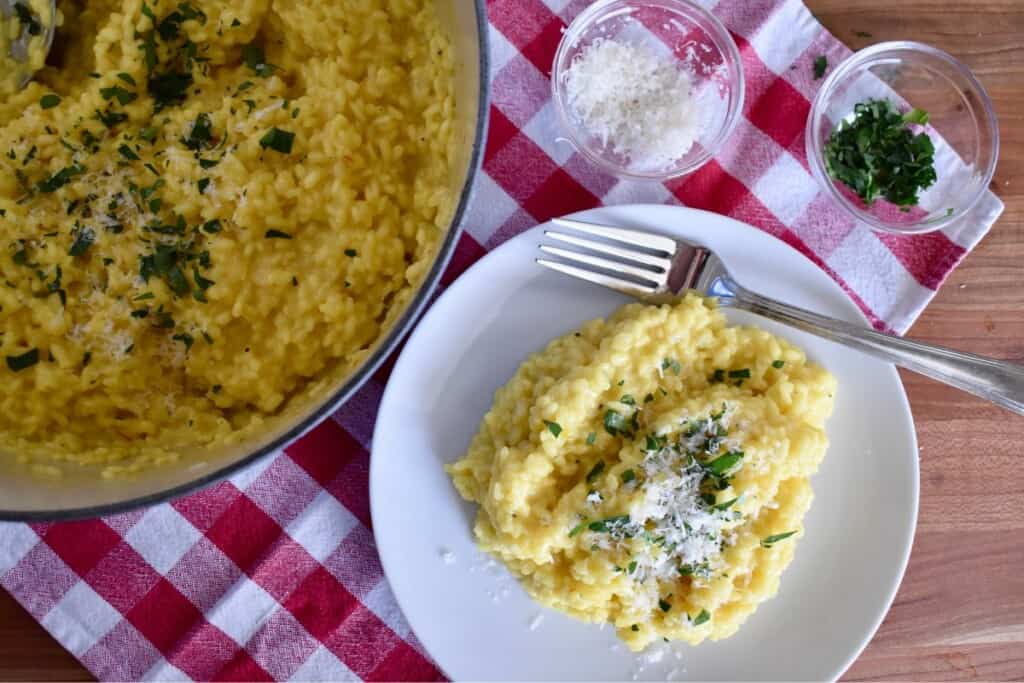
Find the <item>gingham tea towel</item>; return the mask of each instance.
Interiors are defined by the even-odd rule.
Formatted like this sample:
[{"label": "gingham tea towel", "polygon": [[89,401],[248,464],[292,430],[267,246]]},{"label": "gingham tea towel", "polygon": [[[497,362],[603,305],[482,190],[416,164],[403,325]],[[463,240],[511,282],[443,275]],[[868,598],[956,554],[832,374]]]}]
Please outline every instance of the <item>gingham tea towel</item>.
[{"label": "gingham tea towel", "polygon": [[[444,677],[412,635],[385,581],[372,538],[368,496],[369,445],[378,404],[390,368],[388,364],[338,413],[300,441],[218,485],[172,503],[102,519],[73,523],[0,525],[0,583],[100,680],[430,680]],[[493,98],[489,139],[473,205],[444,286],[492,247],[547,218],[602,204],[636,202],[677,203],[722,213],[757,226],[794,246],[834,277],[879,328],[905,332],[952,269],[983,236],[1002,212],[1002,203],[989,193],[962,227],[917,237],[889,237],[858,228],[821,194],[807,167],[802,131],[816,87],[812,62],[822,54],[835,65],[850,52],[815,21],[799,0],[725,0],[707,3],[729,28],[741,50],[747,81],[745,113],[726,150],[696,173],[664,185],[621,182],[594,169],[570,149],[559,144],[549,93],[549,68],[563,28],[589,2],[585,0],[489,0]]]}]

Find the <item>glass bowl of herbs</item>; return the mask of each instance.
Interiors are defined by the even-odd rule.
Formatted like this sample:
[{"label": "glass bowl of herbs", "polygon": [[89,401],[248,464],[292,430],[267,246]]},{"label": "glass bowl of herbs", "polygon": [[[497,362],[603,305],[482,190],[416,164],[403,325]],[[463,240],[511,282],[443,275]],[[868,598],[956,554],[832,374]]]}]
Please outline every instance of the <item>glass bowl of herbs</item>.
[{"label": "glass bowl of herbs", "polygon": [[981,84],[966,66],[941,50],[920,43],[901,41],[880,43],[856,53],[831,70],[814,99],[806,129],[806,146],[811,172],[835,202],[855,218],[873,229],[892,233],[911,234],[939,230],[963,219],[985,192],[993,176],[999,149],[999,131],[991,100]]}]

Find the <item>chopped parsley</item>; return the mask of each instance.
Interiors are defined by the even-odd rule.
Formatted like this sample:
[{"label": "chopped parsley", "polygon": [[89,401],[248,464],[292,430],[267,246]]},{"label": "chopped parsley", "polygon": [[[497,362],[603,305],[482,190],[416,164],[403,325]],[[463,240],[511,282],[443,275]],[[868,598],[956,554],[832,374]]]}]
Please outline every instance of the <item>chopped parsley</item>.
[{"label": "chopped parsley", "polygon": [[55,173],[48,178],[36,184],[36,190],[41,193],[52,193],[69,183],[75,177],[84,174],[86,170],[83,166],[76,164],[66,167]]},{"label": "chopped parsley", "polygon": [[356,257],[358,254],[357,250],[349,248],[344,250],[344,254],[349,257],[352,258]]},{"label": "chopped parsley", "polygon": [[128,104],[138,98],[137,94],[127,90],[117,85],[112,86],[100,89],[100,93],[104,100],[116,99],[122,106]]},{"label": "chopped parsley", "polygon": [[80,257],[85,255],[95,240],[95,235],[94,231],[88,228],[82,228],[77,231],[74,241],[69,249],[68,254],[73,257]]},{"label": "chopped parsley", "polygon": [[666,358],[662,360],[661,370],[670,370],[674,374],[679,375],[681,371],[681,365],[677,359],[671,358]]},{"label": "chopped parsley", "polygon": [[259,142],[260,146],[264,149],[270,149],[283,154],[287,154],[291,153],[295,134],[290,132],[274,127],[263,136]]},{"label": "chopped parsley", "polygon": [[731,451],[704,464],[703,467],[711,474],[717,476],[721,476],[732,470],[735,466],[739,464],[744,455],[742,451]]},{"label": "chopped parsley", "polygon": [[666,599],[659,599],[658,603],[659,607],[662,611],[666,613],[670,611],[672,606]]},{"label": "chopped parsley", "polygon": [[213,219],[206,222],[202,225],[202,230],[209,234],[214,234],[220,232],[222,229],[222,225],[220,219]]},{"label": "chopped parsley", "polygon": [[200,113],[191,126],[188,135],[182,138],[181,142],[190,150],[196,151],[213,146],[213,140],[212,123],[209,116],[205,113]]},{"label": "chopped parsley", "polygon": [[591,483],[597,479],[605,469],[605,464],[603,460],[596,463],[588,473],[586,476],[586,481],[588,484]]},{"label": "chopped parsley", "polygon": [[797,530],[786,532],[769,536],[761,540],[760,543],[761,547],[766,548],[770,548],[775,544],[796,534]]},{"label": "chopped parsley", "polygon": [[586,438],[586,445],[592,445],[595,443],[597,435],[596,432],[590,432]]},{"label": "chopped parsley", "polygon": [[785,363],[785,361],[781,360],[776,360],[772,362],[772,367],[776,369],[780,369],[784,367]]},{"label": "chopped parsley", "polygon": [[635,470],[631,469],[627,469],[622,473],[621,478],[623,483],[628,483],[634,481],[636,478]]},{"label": "chopped parsley", "polygon": [[127,144],[121,144],[118,149],[119,153],[126,159],[130,161],[136,161],[141,160],[137,153],[130,148]]},{"label": "chopped parsley", "polygon": [[39,101],[40,107],[45,110],[53,108],[59,105],[62,99],[57,95],[52,93],[49,93],[42,96]]},{"label": "chopped parsley", "polygon": [[587,528],[588,522],[584,520],[571,529],[569,533],[570,538],[574,537],[580,533]]},{"label": "chopped parsley", "polygon": [[285,232],[278,230],[274,229],[270,229],[265,232],[265,239],[292,239],[291,235]]},{"label": "chopped parsley", "polygon": [[591,522],[586,526],[590,531],[599,532],[608,532],[614,528],[623,526],[629,524],[630,520],[629,515],[621,515]]},{"label": "chopped parsley", "polygon": [[14,372],[19,372],[33,366],[39,362],[39,352],[36,347],[22,354],[11,356],[6,356],[6,362],[9,369]]},{"label": "chopped parsley", "polygon": [[551,421],[545,420],[544,419],[544,423],[548,430],[552,433],[554,437],[558,437],[562,431],[562,428],[559,423]]},{"label": "chopped parsley", "polygon": [[275,65],[267,63],[263,49],[255,44],[248,44],[243,49],[242,56],[246,66],[258,75],[262,77],[267,77],[273,74],[277,68]]},{"label": "chopped parsley", "polygon": [[830,177],[845,184],[869,206],[881,197],[905,210],[918,204],[918,193],[934,184],[937,178],[934,162],[934,145],[926,132],[915,133],[910,129],[909,124],[924,125],[929,121],[927,112],[916,109],[902,116],[889,100],[868,100],[855,105],[853,119],[841,121],[832,133],[824,149],[824,162]]},{"label": "chopped parsley", "polygon": [[709,612],[705,609],[702,609],[700,613],[696,617],[690,618],[691,622],[693,626],[698,626],[702,625],[710,620],[711,616]]},{"label": "chopped parsley", "polygon": [[747,368],[743,369],[729,371],[728,376],[732,379],[745,379],[751,377],[751,371]]}]

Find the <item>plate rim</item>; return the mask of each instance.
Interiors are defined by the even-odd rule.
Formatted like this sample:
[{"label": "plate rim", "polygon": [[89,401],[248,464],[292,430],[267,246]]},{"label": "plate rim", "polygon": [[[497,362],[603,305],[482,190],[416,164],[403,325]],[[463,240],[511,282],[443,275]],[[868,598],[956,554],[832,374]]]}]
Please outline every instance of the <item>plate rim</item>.
[{"label": "plate rim", "polygon": [[[684,206],[644,203],[633,203],[595,207],[574,212],[542,221],[511,237],[486,253],[458,276],[425,310],[414,326],[400,352],[381,395],[377,417],[388,401],[395,385],[393,379],[399,372],[407,355],[441,303],[465,276],[476,270],[482,270],[513,242],[526,239],[526,235],[551,223],[556,218],[583,220],[590,214],[608,211],[629,213],[669,209],[692,215],[698,219],[729,222],[745,230],[752,230],[772,238],[783,248],[794,252],[809,262],[826,277],[830,287],[837,289],[856,312],[858,321],[871,328],[870,322],[863,312],[837,282],[808,257],[783,240],[746,222],[718,213]],[[897,397],[909,421],[909,435],[913,453],[912,499],[913,503],[908,536],[905,540],[897,574],[887,592],[884,609],[875,617],[873,625],[841,664],[837,666],[828,680],[837,681],[857,660],[875,636],[890,611],[905,577],[916,536],[920,509],[920,475],[919,446],[912,408],[899,372],[894,364],[880,361],[896,383]],[[379,459],[372,457],[377,448],[379,419],[375,419],[370,448],[370,460],[368,483],[372,532],[385,579],[392,588],[392,563],[380,551],[380,525],[376,523],[381,496],[375,494]],[[417,628],[407,616],[407,611],[397,591],[391,590],[394,599],[411,631],[419,641],[434,665],[450,680],[456,680],[427,647]]]}]

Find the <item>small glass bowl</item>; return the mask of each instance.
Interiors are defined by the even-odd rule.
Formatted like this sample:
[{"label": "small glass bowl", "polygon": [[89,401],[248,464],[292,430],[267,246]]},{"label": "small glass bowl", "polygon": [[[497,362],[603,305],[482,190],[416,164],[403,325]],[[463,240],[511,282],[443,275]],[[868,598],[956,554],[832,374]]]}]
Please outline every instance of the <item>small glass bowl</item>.
[{"label": "small glass bowl", "polygon": [[[835,202],[855,218],[876,230],[899,234],[914,234],[939,230],[963,218],[982,196],[993,177],[999,150],[999,131],[991,100],[984,88],[967,67],[943,51],[915,42],[896,41],[877,44],[857,52],[837,66],[825,80],[813,101],[806,129],[806,146],[811,172]],[[844,184],[829,177],[824,160],[824,148],[835,126],[843,119],[852,119],[855,104],[869,98],[890,100],[902,114],[916,107],[929,112],[929,123],[925,128],[935,145],[936,183],[919,194],[919,206],[907,211],[880,198],[869,207]]]},{"label": "small glass bowl", "polygon": [[[744,78],[740,55],[735,43],[721,22],[697,3],[686,0],[599,0],[578,15],[564,33],[554,59],[551,82],[552,94],[558,118],[569,141],[591,162],[614,175],[635,180],[665,180],[692,172],[711,159],[737,125],[743,106]],[[589,132],[571,109],[566,91],[566,75],[576,57],[597,39],[611,39],[664,54],[670,54],[691,79],[691,94],[697,99],[700,116],[700,131],[693,146],[664,168],[651,168],[615,151],[613,141],[604,142]]]}]

